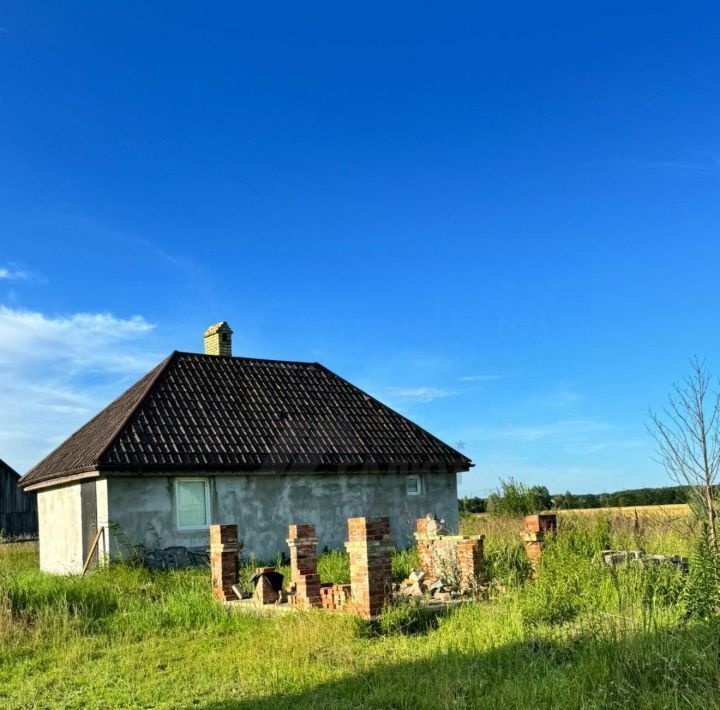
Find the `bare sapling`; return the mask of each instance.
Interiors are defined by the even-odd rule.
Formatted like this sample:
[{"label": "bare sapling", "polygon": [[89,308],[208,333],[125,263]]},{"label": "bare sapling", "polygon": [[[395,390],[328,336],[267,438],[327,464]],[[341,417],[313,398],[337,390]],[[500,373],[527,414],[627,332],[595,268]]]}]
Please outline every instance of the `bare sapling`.
[{"label": "bare sapling", "polygon": [[709,543],[715,553],[718,548],[717,534],[715,489],[720,469],[720,391],[711,392],[711,376],[703,363],[695,356],[691,361],[691,372],[684,380],[675,384],[661,415],[650,412],[649,432],[657,444],[658,461],[663,465],[670,478],[679,484],[688,486],[696,498],[707,520]]}]

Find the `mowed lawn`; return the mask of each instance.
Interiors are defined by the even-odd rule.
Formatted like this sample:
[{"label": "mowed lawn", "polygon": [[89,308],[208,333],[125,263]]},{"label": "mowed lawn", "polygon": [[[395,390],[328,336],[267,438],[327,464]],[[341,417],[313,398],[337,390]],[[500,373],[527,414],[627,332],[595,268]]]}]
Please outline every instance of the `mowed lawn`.
[{"label": "mowed lawn", "polygon": [[[485,599],[440,617],[429,617],[411,604],[392,609],[373,625],[348,616],[317,611],[274,616],[254,616],[230,613],[211,599],[208,569],[161,573],[117,565],[82,578],[58,578],[38,573],[35,544],[0,545],[0,708],[109,708],[122,707],[175,708],[398,708],[557,707],[720,708],[720,628],[715,619],[685,620],[683,600],[684,575],[671,569],[608,568],[598,563],[593,553],[606,547],[625,548],[643,543],[648,552],[689,552],[683,528],[656,526],[641,530],[614,526],[606,515],[562,523],[557,541],[549,545],[537,580],[529,581],[517,533],[520,520],[473,521],[470,525],[485,533],[489,570],[494,580]],[[323,579],[341,581],[347,572],[343,555],[322,558]],[[396,556],[393,569],[400,579],[415,562],[408,553]]]}]

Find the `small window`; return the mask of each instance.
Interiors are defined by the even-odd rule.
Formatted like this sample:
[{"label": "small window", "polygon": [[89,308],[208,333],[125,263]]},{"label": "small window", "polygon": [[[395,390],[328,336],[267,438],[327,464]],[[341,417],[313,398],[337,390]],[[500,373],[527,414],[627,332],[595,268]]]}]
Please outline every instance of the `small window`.
[{"label": "small window", "polygon": [[176,484],[176,513],[177,529],[182,530],[198,530],[209,526],[209,506],[208,483],[206,479],[177,479]]},{"label": "small window", "polygon": [[407,495],[412,496],[417,496],[422,494],[422,490],[421,479],[419,475],[408,475],[406,478],[406,489]]}]

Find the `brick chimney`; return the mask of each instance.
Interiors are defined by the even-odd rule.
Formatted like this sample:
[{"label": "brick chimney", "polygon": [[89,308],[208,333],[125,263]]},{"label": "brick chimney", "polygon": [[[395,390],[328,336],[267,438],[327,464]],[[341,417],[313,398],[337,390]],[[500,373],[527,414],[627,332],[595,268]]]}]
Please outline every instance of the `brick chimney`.
[{"label": "brick chimney", "polygon": [[213,325],[207,329],[204,335],[204,351],[206,355],[232,356],[232,331],[227,322],[223,321]]}]

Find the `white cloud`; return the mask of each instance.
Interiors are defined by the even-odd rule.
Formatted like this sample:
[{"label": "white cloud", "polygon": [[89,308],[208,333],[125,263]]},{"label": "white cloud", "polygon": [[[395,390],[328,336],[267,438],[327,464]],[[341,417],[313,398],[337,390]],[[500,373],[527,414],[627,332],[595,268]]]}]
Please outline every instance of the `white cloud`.
[{"label": "white cloud", "polygon": [[80,313],[68,316],[50,317],[38,312],[13,309],[0,305],[0,368],[15,367],[42,362],[62,363],[64,367],[109,370],[119,372],[135,370],[146,357],[123,345],[150,331],[155,327],[140,316],[122,319],[107,313],[94,314]]},{"label": "white cloud", "polygon": [[107,313],[79,313],[62,316],[51,316],[43,313],[0,306],[0,457],[23,473],[160,360],[160,355],[148,351],[146,339],[155,326],[140,316],[123,319]]},{"label": "white cloud", "polygon": [[456,391],[437,387],[424,387],[402,388],[394,387],[387,390],[390,396],[398,399],[416,401],[426,403],[456,395]]},{"label": "white cloud", "polygon": [[7,266],[0,266],[0,279],[13,280],[27,279],[29,277],[29,273],[25,271],[13,267]]},{"label": "white cloud", "polygon": [[487,382],[496,381],[504,378],[504,375],[496,374],[481,374],[477,375],[468,375],[460,377],[459,380],[463,382]]},{"label": "white cloud", "polygon": [[632,473],[621,465],[593,465],[590,461],[585,465],[562,464],[546,465],[535,463],[535,457],[522,457],[509,454],[488,454],[475,461],[476,466],[463,480],[460,495],[477,495],[486,496],[497,489],[501,479],[514,478],[528,485],[546,485],[553,495],[570,489],[575,493],[597,492],[623,487],[613,482],[627,477]]},{"label": "white cloud", "polygon": [[563,408],[570,407],[580,402],[582,398],[579,393],[568,389],[558,389],[560,390],[543,395],[538,396],[536,402],[537,406]]},{"label": "white cloud", "polygon": [[484,441],[508,440],[526,443],[534,442],[544,439],[560,439],[604,431],[613,428],[609,424],[592,420],[578,419],[576,420],[563,420],[541,424],[519,425],[512,424],[498,427],[481,427],[473,432],[475,438]]}]

